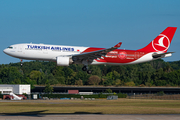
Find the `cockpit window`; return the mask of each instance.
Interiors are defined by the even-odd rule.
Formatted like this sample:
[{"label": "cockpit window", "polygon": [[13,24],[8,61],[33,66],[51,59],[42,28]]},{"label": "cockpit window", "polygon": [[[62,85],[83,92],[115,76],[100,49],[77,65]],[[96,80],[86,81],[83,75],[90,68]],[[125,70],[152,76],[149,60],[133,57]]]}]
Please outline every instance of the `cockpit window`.
[{"label": "cockpit window", "polygon": [[6,48],[12,49],[14,48],[10,46]]}]

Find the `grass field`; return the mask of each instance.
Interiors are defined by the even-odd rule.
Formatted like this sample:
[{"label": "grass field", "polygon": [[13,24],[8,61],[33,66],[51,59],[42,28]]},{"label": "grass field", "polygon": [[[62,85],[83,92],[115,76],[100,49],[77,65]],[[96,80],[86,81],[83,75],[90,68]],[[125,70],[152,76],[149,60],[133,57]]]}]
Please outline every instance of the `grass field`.
[{"label": "grass field", "polygon": [[5,101],[1,100],[0,103],[0,114],[180,114],[180,100],[158,100],[138,99],[124,99],[112,100],[98,99],[96,100],[33,100],[13,101]]}]

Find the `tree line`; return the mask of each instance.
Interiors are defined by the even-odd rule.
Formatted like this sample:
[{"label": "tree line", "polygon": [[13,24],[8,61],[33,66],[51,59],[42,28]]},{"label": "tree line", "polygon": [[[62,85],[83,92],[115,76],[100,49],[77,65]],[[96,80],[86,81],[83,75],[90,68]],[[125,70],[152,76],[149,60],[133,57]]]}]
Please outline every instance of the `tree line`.
[{"label": "tree line", "polygon": [[19,63],[0,64],[0,84],[22,84],[41,85],[49,84],[52,85],[77,85],[81,86],[86,85],[91,85],[114,86],[169,86],[180,86],[180,61],[170,62],[166,62],[161,59],[153,61],[139,64],[119,66],[115,66],[107,65],[108,66],[100,65],[90,65],[88,68],[92,70],[92,74],[88,74],[82,70],[83,65],[79,65],[73,64],[68,67],[56,66],[56,63],[52,62],[36,61],[24,62],[22,68],[19,61]]}]

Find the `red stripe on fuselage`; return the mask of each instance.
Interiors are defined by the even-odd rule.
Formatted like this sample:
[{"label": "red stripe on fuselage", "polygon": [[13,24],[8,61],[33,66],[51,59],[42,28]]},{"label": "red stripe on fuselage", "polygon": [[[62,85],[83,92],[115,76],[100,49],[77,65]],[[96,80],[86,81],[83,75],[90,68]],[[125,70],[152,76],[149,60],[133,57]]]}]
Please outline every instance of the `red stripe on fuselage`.
[{"label": "red stripe on fuselage", "polygon": [[[139,51],[133,50],[129,50],[117,49],[108,53],[107,54],[104,58],[102,55],[102,58],[99,58],[95,60],[98,62],[102,62],[117,63],[129,63],[134,61],[140,58],[150,52]],[[83,53],[87,52],[91,52],[104,49],[105,48],[87,48]]]}]

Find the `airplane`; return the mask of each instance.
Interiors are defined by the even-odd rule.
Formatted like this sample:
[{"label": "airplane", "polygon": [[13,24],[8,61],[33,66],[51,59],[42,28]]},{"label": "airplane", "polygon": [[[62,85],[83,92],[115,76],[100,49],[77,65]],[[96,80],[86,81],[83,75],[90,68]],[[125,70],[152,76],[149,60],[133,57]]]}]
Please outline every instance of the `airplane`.
[{"label": "airplane", "polygon": [[36,44],[29,43],[17,44],[12,45],[2,51],[7,55],[21,59],[34,60],[53,61],[57,63],[57,66],[68,66],[71,64],[82,64],[84,65],[82,69],[83,71],[87,71],[88,74],[91,74],[93,72],[90,70],[88,70],[88,65],[120,65],[135,64],[139,63],[146,62],[158,59],[172,56],[172,52],[167,52],[174,35],[177,28],[178,27],[168,27],[160,34],[146,46],[143,48],[137,50],[133,50],[117,49],[121,46],[122,42],[120,42],[116,45],[110,48],[106,48],[84,47],[70,46],[58,45]]}]

